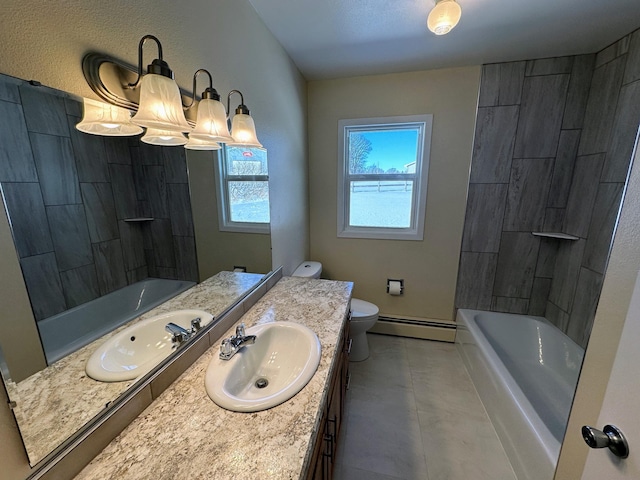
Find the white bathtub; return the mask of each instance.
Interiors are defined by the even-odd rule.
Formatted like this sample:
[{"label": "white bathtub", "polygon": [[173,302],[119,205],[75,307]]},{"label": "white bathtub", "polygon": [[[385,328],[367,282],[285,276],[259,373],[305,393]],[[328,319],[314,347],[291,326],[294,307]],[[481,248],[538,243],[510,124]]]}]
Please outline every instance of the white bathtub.
[{"label": "white bathtub", "polygon": [[474,384],[489,415],[519,480],[551,480],[553,477],[583,358],[584,350],[542,317],[537,317],[460,309],[457,315],[457,326],[456,343]]},{"label": "white bathtub", "polygon": [[38,322],[38,327],[48,365],[95,340],[116,328],[139,316],[193,286],[194,282],[148,278],[66,311]]}]

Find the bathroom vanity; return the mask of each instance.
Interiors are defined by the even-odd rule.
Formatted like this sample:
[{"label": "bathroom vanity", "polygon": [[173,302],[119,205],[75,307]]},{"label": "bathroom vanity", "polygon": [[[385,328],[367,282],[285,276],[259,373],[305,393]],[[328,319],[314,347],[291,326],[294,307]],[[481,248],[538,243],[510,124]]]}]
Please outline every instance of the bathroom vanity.
[{"label": "bathroom vanity", "polygon": [[[284,277],[224,333],[211,341],[211,346],[170,386],[88,465],[75,477],[80,480],[99,478],[142,479],[206,478],[287,479],[330,479],[337,446],[337,439],[341,422],[348,376],[348,314],[352,283]],[[234,333],[237,324],[243,322],[248,327],[275,321],[285,321],[303,324],[315,332],[321,344],[322,351],[318,369],[307,385],[293,398],[271,409],[250,413],[239,413],[223,409],[210,400],[204,388],[205,372],[212,358],[218,356],[220,342]],[[183,307],[198,308],[197,304]]]}]

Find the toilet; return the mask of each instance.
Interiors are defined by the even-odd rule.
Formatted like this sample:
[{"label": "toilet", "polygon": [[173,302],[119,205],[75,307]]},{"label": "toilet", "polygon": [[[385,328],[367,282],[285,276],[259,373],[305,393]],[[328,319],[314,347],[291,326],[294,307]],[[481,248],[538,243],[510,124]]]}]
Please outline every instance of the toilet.
[{"label": "toilet", "polygon": [[295,277],[305,277],[310,278],[319,279],[322,271],[322,265],[320,262],[312,261],[306,261],[299,265],[293,273],[292,276]]},{"label": "toilet", "polygon": [[[352,340],[350,356],[350,361],[356,362],[366,360],[369,356],[369,348],[366,333],[376,322],[378,318],[379,310],[377,306],[369,302],[360,299],[352,298],[350,305],[351,314],[350,321],[350,333]],[[322,263],[314,261],[306,261],[297,267],[291,276],[319,279],[322,271]]]},{"label": "toilet", "polygon": [[356,298],[352,298],[350,307],[351,311],[350,326],[350,333],[352,341],[350,356],[350,361],[356,362],[366,360],[369,356],[369,352],[368,341],[365,333],[374,326],[378,318],[379,310],[375,304]]}]

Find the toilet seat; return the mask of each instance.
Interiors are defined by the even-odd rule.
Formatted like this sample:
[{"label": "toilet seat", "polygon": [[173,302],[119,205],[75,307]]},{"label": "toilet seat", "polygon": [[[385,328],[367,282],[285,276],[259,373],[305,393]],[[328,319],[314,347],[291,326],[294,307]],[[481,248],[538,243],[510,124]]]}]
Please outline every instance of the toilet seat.
[{"label": "toilet seat", "polygon": [[379,314],[379,310],[376,305],[366,301],[360,299],[352,298],[351,301],[351,317],[352,321],[362,321],[372,319],[370,318],[375,317]]}]

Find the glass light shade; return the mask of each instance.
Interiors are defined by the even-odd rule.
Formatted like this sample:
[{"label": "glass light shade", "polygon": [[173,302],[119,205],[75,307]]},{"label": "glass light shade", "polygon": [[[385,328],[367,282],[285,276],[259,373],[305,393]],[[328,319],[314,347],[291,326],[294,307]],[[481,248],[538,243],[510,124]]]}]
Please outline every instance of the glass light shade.
[{"label": "glass light shade", "polygon": [[430,31],[431,31],[437,35],[442,35],[446,34],[454,28],[458,23],[461,17],[461,6],[454,0],[440,0],[431,11],[428,16],[427,25]]},{"label": "glass light shade", "polygon": [[231,146],[239,146],[263,148],[257,137],[254,121],[250,115],[242,114],[237,114],[233,117],[231,133],[233,140],[227,144]]},{"label": "glass light shade", "polygon": [[83,117],[80,123],[76,124],[76,129],[85,133],[104,136],[131,136],[140,134],[144,130],[139,126],[131,123],[131,113],[126,109],[95,100],[83,98]]},{"label": "glass light shade", "polygon": [[141,139],[143,142],[154,145],[163,146],[178,146],[185,145],[188,141],[184,134],[180,132],[161,130],[152,128],[148,128],[145,134]]},{"label": "glass light shade", "polygon": [[225,109],[221,102],[213,99],[203,99],[198,104],[197,111],[196,124],[194,129],[190,134],[190,139],[194,138],[216,142],[221,142],[225,143],[233,141],[227,125],[227,118]]},{"label": "glass light shade", "polygon": [[221,145],[214,141],[195,138],[190,134],[188,142],[185,146],[186,149],[197,150],[219,150],[222,148]]},{"label": "glass light shade", "polygon": [[170,78],[156,74],[147,74],[142,77],[140,84],[140,97],[138,110],[132,119],[133,123],[144,127],[177,132],[187,132],[191,130],[191,126],[187,122],[184,114],[181,97],[177,84]]}]

